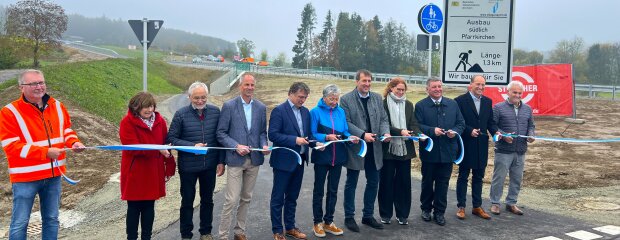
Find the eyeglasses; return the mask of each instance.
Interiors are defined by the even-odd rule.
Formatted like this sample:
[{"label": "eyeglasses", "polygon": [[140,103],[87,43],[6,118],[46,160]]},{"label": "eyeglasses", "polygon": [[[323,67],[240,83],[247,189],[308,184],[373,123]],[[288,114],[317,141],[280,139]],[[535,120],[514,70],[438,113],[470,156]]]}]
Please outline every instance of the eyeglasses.
[{"label": "eyeglasses", "polygon": [[33,87],[40,86],[44,86],[47,84],[43,81],[39,81],[41,82],[34,82],[25,84],[21,84],[19,85],[25,86],[29,86]]}]

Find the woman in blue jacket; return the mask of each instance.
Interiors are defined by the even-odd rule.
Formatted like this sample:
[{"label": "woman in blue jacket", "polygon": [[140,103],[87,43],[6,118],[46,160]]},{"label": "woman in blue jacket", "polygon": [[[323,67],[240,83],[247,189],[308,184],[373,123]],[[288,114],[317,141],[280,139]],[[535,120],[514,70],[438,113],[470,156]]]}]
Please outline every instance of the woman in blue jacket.
[{"label": "woman in blue jacket", "polygon": [[[333,222],[333,216],[337,199],[337,194],[340,176],[342,167],[346,162],[348,158],[346,146],[347,143],[341,142],[330,144],[316,151],[312,151],[311,160],[314,165],[315,180],[313,194],[313,219],[314,223],[313,230],[315,236],[320,237],[325,237],[326,232],[336,235],[343,235],[343,230],[337,227]],[[310,111],[311,119],[311,132],[314,139],[318,141],[317,146],[322,146],[326,142],[349,138],[350,137],[354,139],[354,143],[358,143],[358,138],[349,133],[344,110],[338,105],[340,94],[340,89],[335,85],[327,85],[323,90],[323,96],[319,101],[316,107]],[[323,213],[323,208],[322,204],[325,191],[325,183],[327,177],[327,191],[325,213]]]}]

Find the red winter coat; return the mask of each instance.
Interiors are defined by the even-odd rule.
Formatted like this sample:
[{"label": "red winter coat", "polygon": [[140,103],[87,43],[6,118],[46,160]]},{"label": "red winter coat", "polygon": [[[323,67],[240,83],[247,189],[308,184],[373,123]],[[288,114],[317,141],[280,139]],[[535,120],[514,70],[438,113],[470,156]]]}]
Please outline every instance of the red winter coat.
[{"label": "red winter coat", "polygon": [[[165,180],[166,174],[165,161],[174,161],[174,158],[166,159],[158,150],[136,151],[122,151],[121,170],[120,183],[122,200],[156,200],[166,195],[165,188]],[[158,112],[155,112],[155,120],[151,131],[147,126],[140,118],[130,112],[121,120],[119,133],[122,145],[135,144],[164,144],[167,133],[167,126],[165,121]]]}]

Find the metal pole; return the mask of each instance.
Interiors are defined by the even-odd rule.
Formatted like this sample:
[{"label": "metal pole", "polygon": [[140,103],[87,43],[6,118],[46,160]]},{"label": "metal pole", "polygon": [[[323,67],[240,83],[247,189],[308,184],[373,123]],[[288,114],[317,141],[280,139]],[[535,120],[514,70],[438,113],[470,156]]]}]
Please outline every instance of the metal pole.
[{"label": "metal pole", "polygon": [[432,35],[430,34],[428,34],[428,68],[427,66],[428,72],[428,78],[430,78],[432,73],[431,71],[432,65]]},{"label": "metal pole", "polygon": [[147,25],[148,21],[147,18],[143,18],[143,91],[146,92],[147,90],[147,48],[148,44],[147,35]]}]

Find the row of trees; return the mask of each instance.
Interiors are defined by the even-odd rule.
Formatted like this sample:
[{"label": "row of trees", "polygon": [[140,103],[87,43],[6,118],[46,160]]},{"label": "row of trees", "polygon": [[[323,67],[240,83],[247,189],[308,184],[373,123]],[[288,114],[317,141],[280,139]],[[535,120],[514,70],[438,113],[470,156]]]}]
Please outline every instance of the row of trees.
[{"label": "row of trees", "polygon": [[[292,66],[298,68],[308,68],[316,66],[329,67],[347,71],[353,71],[361,67],[377,72],[387,72],[412,74],[416,72],[426,71],[426,52],[416,51],[416,35],[408,33],[404,25],[391,20],[384,24],[380,20],[378,16],[374,16],[371,20],[366,21],[357,13],[340,12],[335,23],[331,11],[328,12],[322,25],[322,30],[317,34],[313,34],[317,23],[315,10],[311,3],[307,3],[301,13],[302,21],[297,34],[297,39],[292,49],[295,54],[293,58]],[[438,71],[439,61],[437,56],[433,67]]]},{"label": "row of trees", "polygon": [[582,38],[576,37],[569,40],[563,40],[557,43],[554,49],[545,58],[543,54],[537,51],[527,51],[516,49],[513,52],[513,59],[514,65],[540,64],[543,63],[568,63],[573,64],[574,78],[577,83],[609,85],[616,85],[620,84],[620,42],[612,43],[596,43],[587,47]]},{"label": "row of trees", "polygon": [[[339,12],[335,22],[331,11],[328,11],[320,29],[317,31],[317,22],[315,10],[311,3],[307,3],[301,13],[301,24],[297,32],[297,39],[292,49],[295,54],[293,58],[292,66],[296,68],[329,67],[346,71],[354,71],[360,68],[365,68],[375,72],[426,75],[427,51],[416,51],[416,39],[415,34],[409,33],[403,25],[391,20],[384,24],[380,20],[378,16],[366,21],[356,13]],[[576,82],[592,84],[620,84],[620,43],[597,43],[587,47],[582,38],[576,37],[574,39],[559,41],[553,50],[546,54],[538,51],[529,51],[518,49],[513,50],[513,65],[522,65],[548,63],[572,63]],[[432,74],[438,75],[440,63],[440,53],[434,52],[432,59]]]}]

